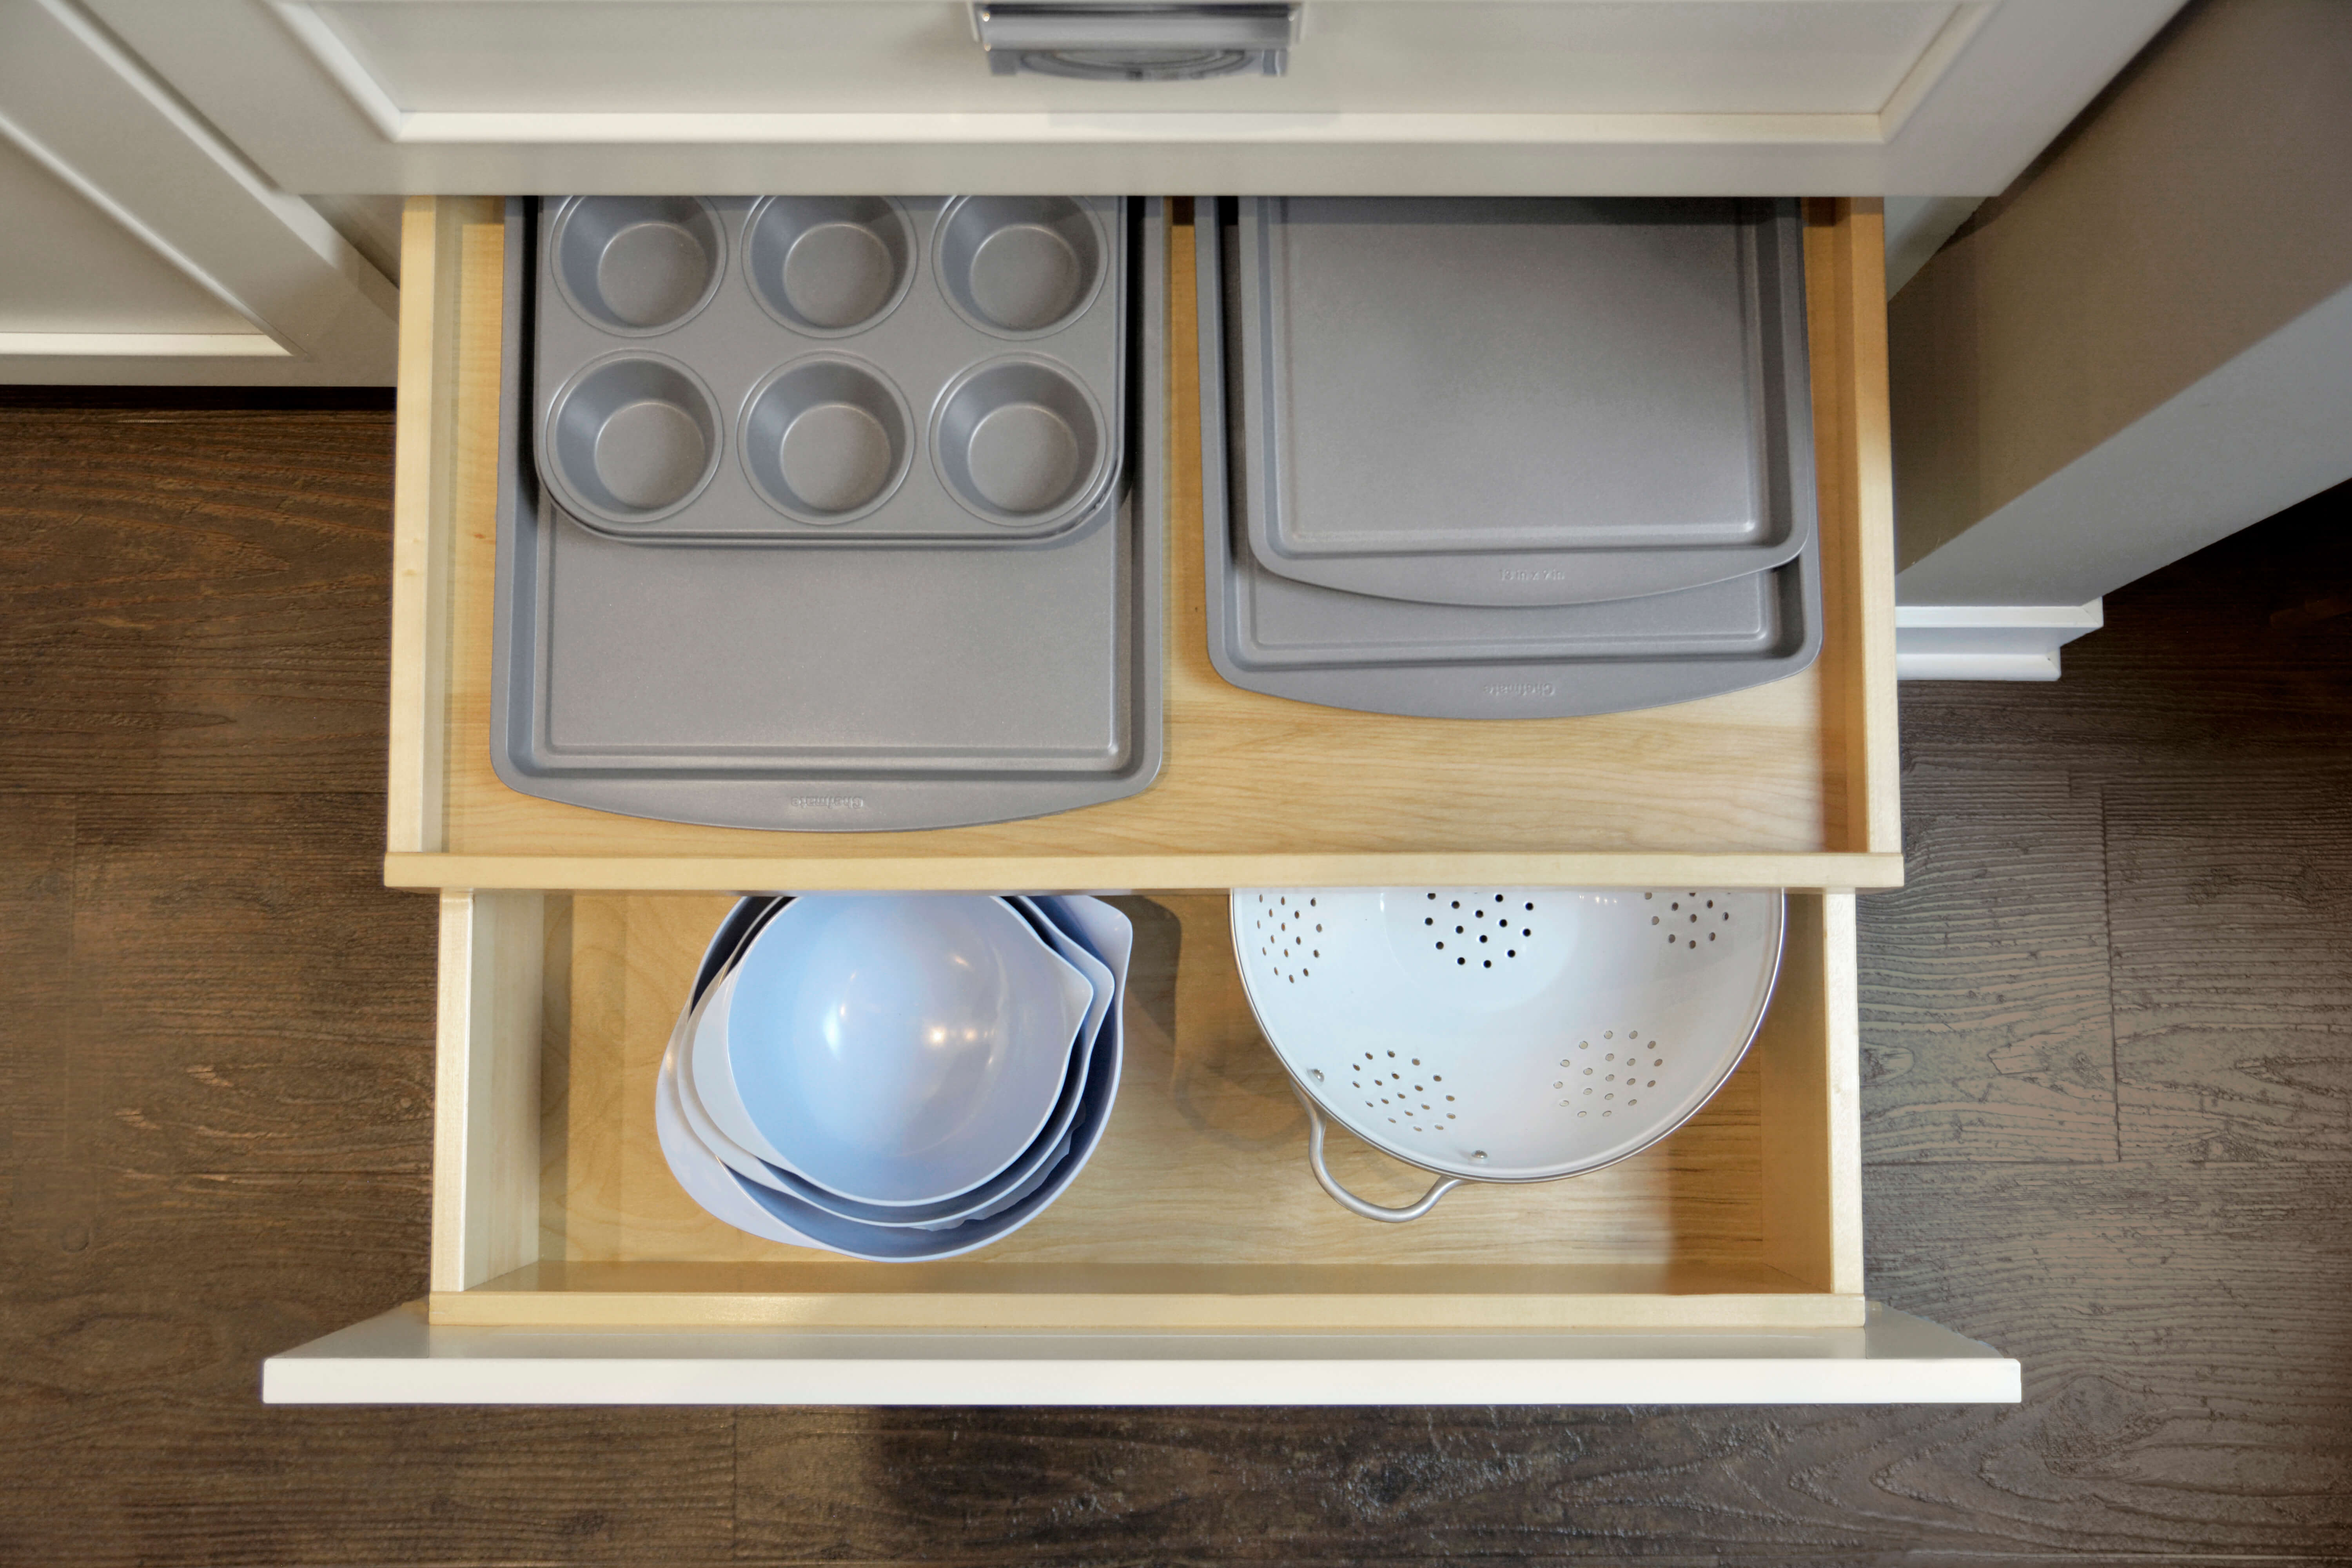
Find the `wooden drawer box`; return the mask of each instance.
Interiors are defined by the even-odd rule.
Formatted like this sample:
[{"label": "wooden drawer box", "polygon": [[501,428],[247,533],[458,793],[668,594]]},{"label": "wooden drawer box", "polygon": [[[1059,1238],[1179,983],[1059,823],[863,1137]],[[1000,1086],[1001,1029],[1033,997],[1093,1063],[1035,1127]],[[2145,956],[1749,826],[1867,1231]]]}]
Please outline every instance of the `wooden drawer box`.
[{"label": "wooden drawer box", "polygon": [[[432,1296],[269,1361],[264,1396],[279,1402],[1540,1403],[2015,1400],[2015,1362],[1863,1298],[1853,889],[1899,883],[1880,225],[1874,203],[1812,203],[1806,244],[1826,611],[1822,656],[1803,676],[1709,700],[1618,717],[1476,724],[1344,714],[1237,691],[1211,670],[1203,628],[1195,364],[1171,355],[1166,766],[1134,799],[1029,822],[906,835],[763,833],[636,821],[517,795],[495,779],[488,750],[502,229],[493,203],[420,197],[407,216],[395,569],[389,881],[443,891]],[[919,1267],[858,1264],[753,1239],[704,1215],[672,1181],[652,1130],[655,1065],[730,888],[1181,889],[1125,903],[1139,927],[1123,1086],[1103,1145],[1073,1189],[1031,1226],[971,1258]],[[1695,1121],[1639,1158],[1564,1184],[1464,1187],[1412,1226],[1373,1226],[1332,1205],[1307,1172],[1303,1115],[1250,1016],[1229,945],[1224,889],[1237,885],[1786,886],[1792,892],[1787,952],[1773,1008],[1742,1068]],[[1421,1182],[1340,1135],[1339,1173],[1374,1198],[1418,1192]],[[1192,237],[1180,226],[1171,252],[1170,343],[1192,343]]]},{"label": "wooden drawer box", "polygon": [[[496,507],[495,458],[503,236],[495,203],[418,197],[407,218],[397,480],[388,880],[396,886],[689,890],[714,888],[1114,889],[1433,883],[1878,888],[1901,882],[1893,667],[1892,511],[1886,429],[1882,239],[1875,203],[1814,202],[1808,212],[1807,265],[1825,608],[1823,649],[1814,668],[1786,680],[1713,699],[1624,715],[1502,723],[1394,719],[1321,709],[1237,690],[1213,673],[1205,645],[1195,358],[1172,352],[1166,483],[1170,497],[1165,765],[1152,787],[1128,800],[1025,822],[915,833],[779,833],[655,823],[545,801],[511,792],[493,773],[488,744]],[[1171,345],[1193,344],[1191,232],[1180,226],[1171,253]]]},{"label": "wooden drawer box", "polygon": [[[1071,1191],[1030,1226],[972,1258],[924,1267],[857,1264],[747,1237],[701,1214],[670,1177],[652,1130],[655,1067],[705,942],[730,901],[721,895],[446,892],[430,1300],[271,1361],[265,1393],[278,1400],[668,1400],[1136,1402],[2013,1399],[2017,1365],[1946,1331],[1863,1300],[1852,894],[1795,896],[1780,990],[1745,1064],[1698,1118],[1643,1156],[1564,1184],[1465,1187],[1411,1226],[1373,1226],[1339,1209],[1307,1173],[1303,1116],[1251,1017],[1232,957],[1222,893],[1126,900],[1138,929],[1123,1084],[1103,1146]],[[1341,1135],[1338,1172],[1370,1193],[1402,1195],[1421,1182]]]}]

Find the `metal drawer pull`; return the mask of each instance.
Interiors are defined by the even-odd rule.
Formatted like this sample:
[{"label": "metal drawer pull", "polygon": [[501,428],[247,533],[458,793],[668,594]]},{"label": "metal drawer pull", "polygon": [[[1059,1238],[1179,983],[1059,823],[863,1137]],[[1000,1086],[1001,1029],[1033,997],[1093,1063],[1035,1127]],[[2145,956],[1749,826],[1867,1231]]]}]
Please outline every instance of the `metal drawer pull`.
[{"label": "metal drawer pull", "polygon": [[1032,3],[976,0],[971,8],[973,29],[995,75],[1034,73],[1100,80],[1190,80],[1258,71],[1275,77],[1286,72],[1288,47],[1297,40],[1302,5],[1297,3],[1207,4]]}]

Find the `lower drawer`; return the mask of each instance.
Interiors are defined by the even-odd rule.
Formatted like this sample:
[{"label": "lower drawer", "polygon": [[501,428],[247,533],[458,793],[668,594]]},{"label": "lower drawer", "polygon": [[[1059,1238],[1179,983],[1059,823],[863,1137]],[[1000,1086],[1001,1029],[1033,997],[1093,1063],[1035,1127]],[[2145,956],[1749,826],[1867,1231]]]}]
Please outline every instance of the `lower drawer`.
[{"label": "lower drawer", "polygon": [[[652,1121],[654,1068],[726,896],[450,891],[444,895],[431,1297],[268,1362],[264,1397],[281,1402],[1482,1403],[2016,1399],[2017,1363],[1941,1329],[1865,1303],[1862,1280],[1853,896],[1794,895],[1781,983],[1746,1063],[1698,1118],[1642,1156],[1567,1184],[1465,1186],[1417,1224],[1373,1226],[1331,1204],[1307,1171],[1304,1117],[1249,1014],[1230,949],[1223,894],[1122,900],[1138,932],[1121,1092],[1102,1147],[1078,1183],[1038,1221],[973,1258],[929,1266],[866,1265],[757,1240],[709,1218],[675,1184],[657,1148]],[[1379,1202],[1412,1196],[1423,1180],[1339,1136],[1336,1173]]]}]

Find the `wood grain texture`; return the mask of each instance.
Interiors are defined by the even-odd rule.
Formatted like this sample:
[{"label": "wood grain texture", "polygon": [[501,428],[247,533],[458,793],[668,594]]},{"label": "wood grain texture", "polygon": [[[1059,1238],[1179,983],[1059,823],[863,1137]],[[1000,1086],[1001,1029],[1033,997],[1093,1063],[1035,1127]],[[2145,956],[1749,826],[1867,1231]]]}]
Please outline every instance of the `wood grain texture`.
[{"label": "wood grain texture", "polygon": [[1873,1160],[2013,1157],[2012,1145],[2029,1143],[2034,1160],[2112,1161],[2119,1156],[2103,819],[2099,784],[2058,767],[1982,758],[1969,763],[1915,760],[1904,775],[1909,853],[1906,889],[1872,904],[1861,959],[1870,984],[1864,1020]]},{"label": "wood grain texture", "polygon": [[[1280,1065],[1262,1039],[1234,963],[1223,894],[1120,900],[1137,931],[1120,1089],[1104,1140],[1077,1183],[1036,1221],[970,1258],[922,1267],[858,1265],[742,1234],[704,1214],[676,1184],[656,1139],[652,1084],[695,966],[731,900],[709,895],[577,895],[557,909],[571,949],[534,1094],[545,1164],[531,1203],[546,1267],[475,1290],[454,1215],[486,1130],[511,1119],[459,1044],[445,1053],[446,1100],[473,1101],[460,1127],[445,1119],[443,1202],[453,1208],[436,1265],[435,1321],[487,1323],[764,1322],[962,1326],[1536,1326],[1859,1323],[1858,1254],[1837,1264],[1838,1234],[1860,1240],[1853,1173],[1833,1170],[1826,973],[1850,962],[1822,939],[1823,900],[1801,900],[1776,1004],[1743,1066],[1696,1118],[1651,1151],[1565,1186],[1470,1184],[1447,1200],[1446,1224],[1379,1227],[1357,1220],[1317,1192],[1305,1161],[1305,1120]],[[1334,1173],[1361,1191],[1402,1200],[1427,1180],[1340,1133],[1329,1150]],[[1759,1101],[1782,1078],[1788,1102],[1818,1101],[1815,1116],[1780,1141],[1768,1185]],[[534,895],[449,894],[444,940],[478,942],[484,902]],[[1776,1199],[1807,1214],[1767,1251],[1765,1205]],[[449,988],[497,961],[459,958],[445,988],[445,1028],[465,1031],[446,1011]]]},{"label": "wood grain texture", "polygon": [[0,795],[0,952],[10,973],[0,1015],[0,1179],[16,1177],[20,1161],[47,1162],[65,1153],[64,1111],[68,1055],[55,1046],[69,1024],[75,804],[69,795]]},{"label": "wood grain texture", "polygon": [[[1965,1082],[2052,997],[2055,1029],[2086,1028],[2074,979],[2035,991],[2043,952],[2076,971],[2093,926],[2062,864],[2103,871],[2124,1043],[2162,1046],[2125,1058],[2122,1159],[2097,1157],[2051,1117],[1992,1106],[1931,1160],[1899,1078],[1863,1088],[1870,1290],[2022,1358],[2027,1402],[2017,1409],[1098,1412],[296,1411],[257,1404],[257,1362],[425,1289],[426,1124],[379,1110],[359,1121],[413,1131],[366,1170],[305,1164],[302,1100],[284,1103],[286,1169],[215,1171],[70,1162],[41,1135],[11,1139],[0,1269],[0,1560],[10,1563],[1045,1563],[1566,1561],[1941,1565],[2352,1561],[2352,1342],[2345,1161],[2328,1134],[2327,1099],[2240,1065],[2294,1057],[2293,1085],[2338,1081],[2345,1042],[2328,1025],[2351,936],[2336,853],[2296,821],[2334,822],[2317,794],[2352,734],[2352,514],[2326,497],[2108,598],[2107,629],[2074,646],[2054,686],[1906,686],[1904,752],[1916,794],[1906,834],[1935,892],[1860,900],[1866,1044],[1911,1051],[1913,1081]],[[298,810],[233,843],[283,861],[274,921],[236,913],[203,963],[196,931],[210,900],[236,911],[247,879],[224,854],[216,881],[169,878],[170,855],[147,856],[148,899],[103,866],[60,869],[75,813],[113,776],[126,791],[285,795],[299,757],[332,757],[275,731],[219,725],[123,773],[0,774],[2,1039],[42,994],[90,1031],[89,1003],[53,965],[73,941],[59,888],[116,887],[116,940],[135,945],[152,923],[179,958],[155,971],[156,1007],[200,1013],[241,992],[252,1053],[303,1071],[352,999],[266,986],[272,942],[304,943],[303,913],[371,884],[380,841]],[[110,691],[123,712],[168,709],[167,668],[135,639],[90,638],[72,623],[113,615],[118,589],[81,552],[116,547],[99,506],[83,531],[20,527],[19,490],[0,492],[0,542],[12,574],[59,583],[49,634],[96,658],[0,661],[15,712],[74,715],[67,691]],[[323,593],[262,652],[288,712],[329,713],[350,681],[343,649],[382,636],[381,581]],[[393,1085],[429,1074],[433,955],[427,900],[415,925],[330,918],[348,960],[415,1020],[371,1043]],[[180,448],[201,469],[240,444],[264,476],[345,447],[353,414],[207,410],[228,429]],[[74,411],[68,441],[100,467],[163,463],[153,428],[110,406]],[[116,1083],[173,1087],[182,1058],[119,1053]],[[2075,849],[2086,789],[2109,811],[2104,859]],[[110,859],[132,825],[112,816],[69,853]],[[19,1084],[30,1094],[87,1034],[62,1034]],[[62,1127],[63,1108],[13,1105],[14,1126]],[[95,743],[70,728],[29,742],[37,755]],[[129,537],[158,502],[143,493],[121,500]],[[1948,963],[1937,938],[1946,922],[1973,932]],[[2014,1021],[1984,1010],[1996,994],[2028,999]],[[2248,923],[2302,963],[2272,965]],[[300,527],[259,508],[237,527]],[[10,409],[0,449],[32,429]],[[340,787],[375,790],[374,763]],[[139,756],[137,731],[100,734]]]},{"label": "wood grain texture", "polygon": [[[1399,719],[1344,712],[1239,691],[1214,674],[1205,644],[1194,363],[1172,355],[1165,765],[1151,789],[1126,800],[1028,822],[919,833],[786,834],[654,823],[544,801],[509,790],[495,775],[488,751],[496,479],[478,442],[496,424],[497,357],[482,351],[500,287],[499,232],[445,200],[435,221],[463,227],[454,259],[443,251],[430,309],[457,312],[457,374],[446,381],[447,516],[422,508],[447,537],[447,723],[441,820],[411,826],[404,783],[385,872],[402,885],[554,888],[798,886],[1176,888],[1493,879],[1885,887],[1899,879],[1892,801],[1853,810],[1851,790],[1892,784],[1890,621],[1890,511],[1869,442],[1884,443],[1883,335],[1863,331],[1884,294],[1859,276],[1821,290],[1854,307],[1816,321],[1824,539],[1844,601],[1812,670],[1743,692],[1636,714],[1500,723]],[[1877,218],[1839,204],[1815,204],[1809,268],[1869,270]],[[1833,854],[1818,868],[1783,859],[1635,869],[1582,864],[1580,855],[1802,856]],[[1171,343],[1192,342],[1189,242],[1172,249]],[[403,570],[397,626],[437,625],[415,599],[434,587],[432,572]],[[401,777],[425,751],[408,731],[404,701]],[[402,692],[437,690],[433,679],[404,669]],[[446,863],[406,852],[429,844],[451,856]],[[438,559],[421,542],[403,559]]]},{"label": "wood grain texture", "polygon": [[286,1411],[257,1403],[259,1359],[415,1296],[425,1287],[434,990],[432,901],[375,885],[382,835],[391,411],[347,397],[131,396],[13,392],[0,411],[0,1563],[720,1562],[730,1554],[733,1422],[725,1413],[540,1414]]},{"label": "wood grain texture", "polygon": [[383,649],[387,603],[383,494],[393,458],[387,420],[382,412],[16,406],[0,407],[0,789],[123,793],[248,787],[259,769],[272,770],[278,789],[379,789],[385,745]]},{"label": "wood grain texture", "polygon": [[2124,1148],[2129,1154],[2197,1160],[2352,1160],[2352,746],[2317,763],[2259,762],[2228,768],[2240,808],[2213,821],[2192,810],[2206,781],[2177,777],[2118,780],[2106,784],[2116,1069]]},{"label": "wood grain texture", "polygon": [[76,818],[72,979],[78,1011],[69,1068],[68,1140],[74,1157],[148,1172],[396,1170],[421,1173],[432,1104],[431,1064],[405,1049],[432,1018],[432,986],[414,969],[415,954],[432,944],[432,901],[351,882],[339,874],[381,827],[380,803],[373,795],[257,793],[83,796]]}]

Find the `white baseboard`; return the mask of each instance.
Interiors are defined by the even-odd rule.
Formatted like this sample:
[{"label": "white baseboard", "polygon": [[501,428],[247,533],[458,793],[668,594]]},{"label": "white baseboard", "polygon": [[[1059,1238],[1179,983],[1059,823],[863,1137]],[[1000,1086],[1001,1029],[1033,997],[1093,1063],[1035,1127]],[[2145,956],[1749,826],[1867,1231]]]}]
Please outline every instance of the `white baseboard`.
[{"label": "white baseboard", "polygon": [[2060,651],[2063,645],[2103,626],[2103,600],[2095,599],[2076,606],[1896,605],[1896,671],[1898,679],[1948,680],[2056,680],[2061,673]]}]

